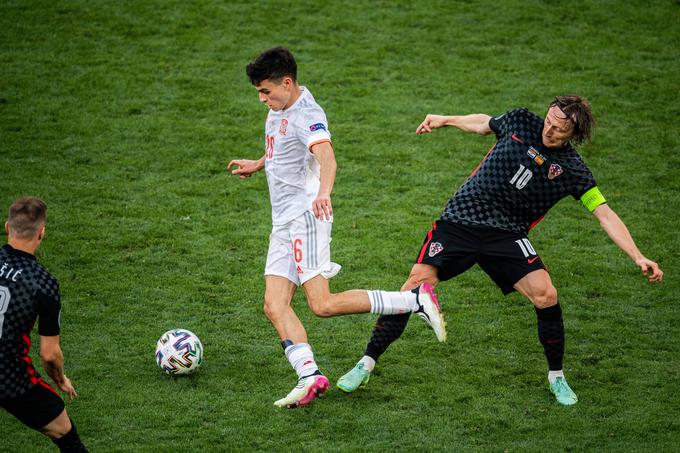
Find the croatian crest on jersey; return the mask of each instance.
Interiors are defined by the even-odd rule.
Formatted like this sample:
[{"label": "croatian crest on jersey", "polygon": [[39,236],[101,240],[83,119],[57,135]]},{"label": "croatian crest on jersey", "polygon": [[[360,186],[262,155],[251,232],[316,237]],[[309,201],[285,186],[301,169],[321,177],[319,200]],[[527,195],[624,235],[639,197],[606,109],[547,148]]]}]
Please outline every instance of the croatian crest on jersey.
[{"label": "croatian crest on jersey", "polygon": [[281,121],[279,131],[280,135],[285,135],[287,130],[288,120],[285,118],[284,117]]},{"label": "croatian crest on jersey", "polygon": [[554,163],[550,165],[548,173],[548,179],[551,180],[557,177],[563,173],[563,170],[561,166],[557,164]]},{"label": "croatian crest on jersey", "polygon": [[430,245],[428,253],[429,257],[433,257],[439,253],[443,251],[443,246],[438,242],[434,242],[430,244]]}]

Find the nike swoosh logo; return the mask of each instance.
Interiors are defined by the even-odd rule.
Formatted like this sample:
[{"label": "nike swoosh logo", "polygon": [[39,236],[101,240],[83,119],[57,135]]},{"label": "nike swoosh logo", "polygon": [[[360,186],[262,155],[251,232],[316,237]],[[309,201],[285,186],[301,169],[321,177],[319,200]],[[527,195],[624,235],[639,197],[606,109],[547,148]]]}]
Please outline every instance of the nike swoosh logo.
[{"label": "nike swoosh logo", "polygon": [[536,261],[539,257],[537,256],[533,257],[535,258],[527,259],[529,265],[530,264],[531,264]]},{"label": "nike swoosh logo", "polygon": [[525,143],[524,141],[519,138],[514,134],[511,135],[512,139],[514,139],[514,140],[523,144]]}]

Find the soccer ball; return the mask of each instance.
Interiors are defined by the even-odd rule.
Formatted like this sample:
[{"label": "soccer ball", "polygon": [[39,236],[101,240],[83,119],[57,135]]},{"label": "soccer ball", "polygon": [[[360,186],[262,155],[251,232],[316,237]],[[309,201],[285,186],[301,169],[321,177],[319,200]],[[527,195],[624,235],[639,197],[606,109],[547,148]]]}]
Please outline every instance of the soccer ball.
[{"label": "soccer ball", "polygon": [[172,375],[187,375],[193,373],[199,368],[203,361],[203,347],[198,337],[193,333],[185,329],[174,329],[164,333],[158,341],[155,355],[158,366],[166,373]]}]

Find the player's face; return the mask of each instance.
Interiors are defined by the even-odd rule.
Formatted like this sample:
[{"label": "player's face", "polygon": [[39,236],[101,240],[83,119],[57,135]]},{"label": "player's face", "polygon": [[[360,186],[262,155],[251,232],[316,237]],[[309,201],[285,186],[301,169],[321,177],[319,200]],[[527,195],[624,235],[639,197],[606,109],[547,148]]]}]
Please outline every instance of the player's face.
[{"label": "player's face", "polygon": [[258,92],[260,102],[267,105],[271,110],[278,111],[289,107],[294,103],[293,94],[293,89],[295,84],[292,79],[288,77],[284,77],[280,81],[267,79],[263,80],[256,88]]},{"label": "player's face", "polygon": [[544,127],[542,133],[542,140],[544,145],[549,148],[557,148],[569,141],[572,136],[573,130],[573,124],[570,118],[569,118],[562,112],[560,108],[556,106],[552,106],[549,110],[544,121]]}]

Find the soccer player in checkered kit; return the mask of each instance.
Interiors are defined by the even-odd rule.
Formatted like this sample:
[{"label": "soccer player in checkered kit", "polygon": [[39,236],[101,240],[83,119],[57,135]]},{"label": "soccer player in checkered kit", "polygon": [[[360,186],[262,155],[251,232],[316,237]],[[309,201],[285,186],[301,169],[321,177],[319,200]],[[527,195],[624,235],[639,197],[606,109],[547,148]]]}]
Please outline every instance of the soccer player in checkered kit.
[{"label": "soccer player in checkered kit", "polygon": [[[541,259],[527,237],[529,231],[562,198],[570,196],[580,201],[591,212],[614,243],[623,250],[648,278],[650,282],[660,282],[664,276],[657,263],[648,259],[640,252],[625,225],[607,203],[597,186],[594,177],[574,147],[590,139],[594,121],[590,105],[584,98],[577,96],[559,96],[550,103],[545,119],[525,109],[516,109],[496,117],[480,114],[460,116],[428,115],[415,131],[420,135],[448,126],[483,135],[496,134],[497,142],[470,176],[450,199],[442,215],[427,235],[402,291],[427,282],[435,286],[441,281],[449,280],[478,263],[505,295],[517,290],[534,305],[538,324],[538,336],[548,362],[548,380],[550,389],[560,404],[573,406],[577,401],[577,396],[568,385],[563,373],[564,331],[562,313],[556,290]],[[409,313],[381,316],[375,326],[364,355],[353,369],[338,381],[338,387],[349,393],[367,383],[371,372],[381,354],[401,335],[409,319]]]},{"label": "soccer player in checkered kit", "polygon": [[269,108],[265,126],[265,154],[258,160],[237,159],[227,165],[243,180],[264,168],[269,188],[273,224],[265,270],[264,311],[278,333],[287,358],[297,374],[297,384],[289,394],[275,402],[275,406],[291,408],[308,404],[329,389],[329,380],[319,371],[304,327],[290,305],[297,287],[302,286],[309,306],[315,315],[322,317],[359,313],[398,314],[415,312],[431,326],[440,342],[445,340],[445,325],[432,286],[426,282],[407,291],[399,292],[352,290],[334,294],[330,292],[328,280],[339,272],[341,266],[331,261],[330,248],[333,214],[331,195],[337,167],[326,115],[307,88],[297,83],[297,64],[289,50],[279,47],[265,51],[245,69],[250,80],[257,90],[260,101]]},{"label": "soccer player in checkered kit", "polygon": [[34,197],[21,197],[11,205],[5,228],[8,234],[8,242],[0,250],[0,405],[26,425],[45,434],[64,452],[87,452],[77,433],[76,428],[66,412],[63,400],[51,386],[44,382],[33,366],[28,354],[31,346],[30,333],[37,319],[40,338],[40,355],[43,367],[56,386],[72,399],[77,395],[72,383],[64,373],[64,359],[60,344],[60,294],[57,280],[37,262],[34,254],[45,236],[45,223],[47,207],[43,201]]}]

